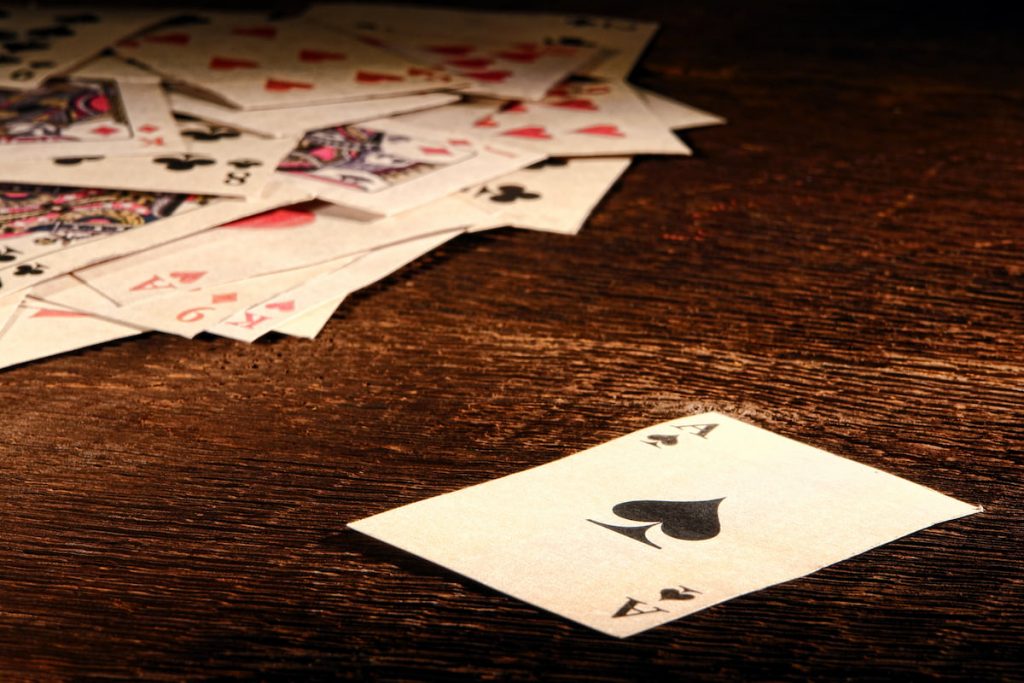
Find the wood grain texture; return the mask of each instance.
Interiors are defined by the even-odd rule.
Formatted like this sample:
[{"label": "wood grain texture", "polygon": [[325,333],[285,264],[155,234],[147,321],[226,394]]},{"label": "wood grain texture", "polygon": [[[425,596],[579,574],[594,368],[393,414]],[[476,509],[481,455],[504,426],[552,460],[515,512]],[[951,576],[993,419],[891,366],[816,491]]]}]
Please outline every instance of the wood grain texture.
[{"label": "wood grain texture", "polygon": [[[276,338],[250,346],[211,337],[192,342],[152,334],[0,372],[0,649],[0,680],[394,679],[594,681],[649,680],[1023,680],[1022,467],[1024,460],[1024,94],[1016,17],[994,17],[983,9],[804,2],[782,3],[556,2],[556,6],[660,19],[665,26],[635,78],[641,84],[727,116],[731,125],[687,134],[696,159],[640,158],[576,238],[506,230],[463,237],[350,299],[316,342]],[[926,530],[807,577],[734,600],[626,641],[609,639],[345,529],[347,521],[556,459],[658,421],[711,408],[985,506],[987,512]]]}]

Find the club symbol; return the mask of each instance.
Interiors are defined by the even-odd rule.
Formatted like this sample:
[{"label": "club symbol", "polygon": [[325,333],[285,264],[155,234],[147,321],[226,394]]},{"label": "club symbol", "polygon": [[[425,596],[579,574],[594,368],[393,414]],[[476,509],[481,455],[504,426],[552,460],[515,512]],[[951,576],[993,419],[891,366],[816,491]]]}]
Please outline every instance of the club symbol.
[{"label": "club symbol", "polygon": [[104,158],[103,156],[83,156],[81,157],[61,157],[53,159],[53,163],[60,165],[78,165],[85,161],[89,161],[100,160]]},{"label": "club symbol", "polygon": [[10,247],[4,247],[2,251],[0,251],[0,261],[8,262],[11,261],[16,260],[18,254],[22,253],[17,250]]},{"label": "club symbol", "polygon": [[647,538],[647,533],[651,528],[660,524],[662,533],[674,539],[692,541],[712,539],[719,534],[721,529],[717,509],[724,498],[699,501],[658,501],[652,500],[630,501],[615,505],[612,509],[613,514],[628,520],[649,523],[643,526],[616,526],[590,519],[588,521],[621,534],[627,537],[658,549],[662,548]]},{"label": "club symbol", "polygon": [[45,267],[37,263],[35,264],[24,264],[17,266],[14,275],[17,276],[33,275],[42,274],[45,268]]},{"label": "club symbol", "polygon": [[660,591],[660,596],[659,600],[691,600],[702,592],[680,585],[678,588],[674,587],[665,588]]},{"label": "club symbol", "polygon": [[228,164],[233,167],[239,169],[246,169],[263,165],[263,162],[253,159],[238,159],[229,161]]},{"label": "club symbol", "polygon": [[187,171],[199,166],[213,165],[216,162],[211,158],[200,155],[187,154],[177,155],[179,156],[167,156],[155,158],[154,163],[163,164],[168,170],[175,171]]},{"label": "club symbol", "polygon": [[678,436],[676,435],[651,434],[646,437],[647,440],[644,443],[660,448],[661,445],[674,446],[678,444]]},{"label": "club symbol", "polygon": [[535,170],[547,167],[563,167],[568,165],[568,159],[561,157],[550,157],[526,167],[526,170]]},{"label": "club symbol", "polygon": [[220,126],[209,126],[207,130],[191,130],[185,131],[181,134],[197,141],[203,141],[203,142],[219,140],[225,138],[236,138],[240,136],[240,132],[231,128]]},{"label": "club symbol", "polygon": [[492,202],[506,203],[510,203],[521,199],[528,200],[540,198],[540,194],[529,192],[521,185],[500,185],[497,193],[488,188],[484,188],[483,192],[494,195],[489,198]]},{"label": "club symbol", "polygon": [[62,23],[54,26],[49,26],[31,29],[27,32],[30,37],[35,38],[68,37],[75,35],[75,31]]}]

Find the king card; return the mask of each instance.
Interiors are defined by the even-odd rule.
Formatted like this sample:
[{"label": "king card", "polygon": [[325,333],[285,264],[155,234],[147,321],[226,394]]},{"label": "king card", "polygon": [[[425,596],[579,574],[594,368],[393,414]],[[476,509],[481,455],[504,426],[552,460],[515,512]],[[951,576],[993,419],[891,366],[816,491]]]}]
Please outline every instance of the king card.
[{"label": "king card", "polygon": [[981,509],[873,468],[791,440],[718,413],[707,413],[665,422],[529,470],[391,510],[351,523],[351,527],[537,606],[613,636],[624,638],[755,590],[797,578],[934,524],[976,513]]}]

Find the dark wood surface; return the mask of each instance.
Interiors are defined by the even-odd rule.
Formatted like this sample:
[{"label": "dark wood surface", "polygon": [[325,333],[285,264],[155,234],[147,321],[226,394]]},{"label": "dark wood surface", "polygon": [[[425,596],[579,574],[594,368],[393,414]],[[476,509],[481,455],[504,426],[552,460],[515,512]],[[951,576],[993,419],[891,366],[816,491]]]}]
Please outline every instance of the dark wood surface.
[{"label": "dark wood surface", "polygon": [[[730,118],[729,126],[688,133],[698,157],[639,159],[577,238],[505,230],[462,238],[349,300],[314,343],[280,337],[249,346],[221,339],[149,335],[0,372],[0,680],[272,678],[623,680],[1021,679],[1024,383],[1024,98],[1018,17],[998,17],[979,5],[956,11],[867,3],[706,3],[558,3],[662,20],[665,26],[634,80]],[[657,421],[713,408],[986,507],[986,513],[934,527],[807,577],[734,600],[623,642],[594,633],[344,528],[353,519],[547,462]]]}]

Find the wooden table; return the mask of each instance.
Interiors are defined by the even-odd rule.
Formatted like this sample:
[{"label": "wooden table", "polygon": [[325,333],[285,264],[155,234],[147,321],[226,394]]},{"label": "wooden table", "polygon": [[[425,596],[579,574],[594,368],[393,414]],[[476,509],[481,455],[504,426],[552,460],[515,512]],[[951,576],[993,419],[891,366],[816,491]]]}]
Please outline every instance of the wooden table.
[{"label": "wooden table", "polygon": [[[278,678],[597,680],[901,679],[939,676],[972,680],[1022,680],[1022,382],[1024,378],[1024,126],[1019,18],[878,3],[716,3],[709,0],[666,9],[657,3],[561,2],[557,6],[661,19],[665,26],[635,78],[639,83],[729,117],[731,125],[686,134],[697,158],[640,158],[577,238],[507,230],[461,238],[348,301],[316,342],[279,337],[249,346],[213,337],[190,341],[154,334],[22,366],[0,374],[6,416],[0,430],[0,680]],[[625,641],[604,637],[344,528],[354,519],[556,459],[654,422],[712,408],[984,506],[987,512],[927,530],[799,580],[749,595]]]}]

